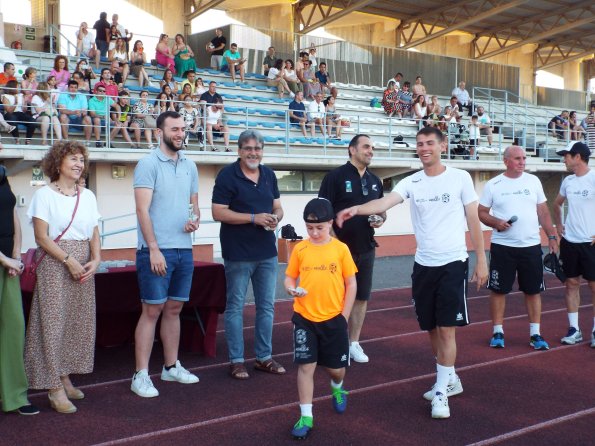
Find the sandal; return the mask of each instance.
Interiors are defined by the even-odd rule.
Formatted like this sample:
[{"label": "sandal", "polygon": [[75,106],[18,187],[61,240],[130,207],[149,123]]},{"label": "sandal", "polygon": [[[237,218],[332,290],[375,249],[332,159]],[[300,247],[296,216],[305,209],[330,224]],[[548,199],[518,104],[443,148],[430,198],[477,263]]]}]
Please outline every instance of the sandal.
[{"label": "sandal", "polygon": [[284,367],[272,358],[267,359],[269,360],[264,361],[260,361],[256,360],[254,367],[257,370],[278,375],[282,375],[286,373],[286,371]]},{"label": "sandal", "polygon": [[249,375],[245,366],[243,362],[237,362],[239,363],[234,363],[230,364],[230,374],[232,378],[240,380],[244,380],[249,379],[250,375]]}]

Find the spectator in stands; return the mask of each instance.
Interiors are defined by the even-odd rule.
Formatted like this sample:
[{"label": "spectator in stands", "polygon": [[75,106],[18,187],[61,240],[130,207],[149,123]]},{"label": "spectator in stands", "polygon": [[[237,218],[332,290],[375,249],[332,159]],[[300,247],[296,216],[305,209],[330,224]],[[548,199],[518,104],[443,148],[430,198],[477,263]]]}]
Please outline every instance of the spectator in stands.
[{"label": "spectator in stands", "polygon": [[94,88],[95,95],[88,100],[88,109],[89,115],[92,121],[95,138],[95,147],[100,148],[106,145],[100,141],[101,129],[106,127],[106,118],[111,107],[114,103],[114,100],[107,93],[106,86],[99,81]]},{"label": "spectator in stands", "polygon": [[419,94],[414,101],[412,113],[417,122],[420,123],[420,129],[423,124],[422,122],[427,116],[427,108],[424,94]]},{"label": "spectator in stands", "polygon": [[172,48],[172,53],[174,56],[174,61],[177,74],[178,73],[183,73],[191,70],[195,71],[197,67],[194,58],[194,54],[190,46],[186,44],[183,34],[177,34],[175,37],[175,42]]},{"label": "spectator in stands", "polygon": [[201,113],[193,105],[191,94],[186,94],[182,100],[182,106],[180,107],[179,114],[184,118],[186,136],[185,134],[184,145],[187,148],[191,136],[197,137],[199,144],[201,144],[203,140],[203,130],[201,127]]},{"label": "spectator in stands", "polygon": [[86,22],[82,22],[79,28],[75,33],[77,40],[77,48],[76,53],[77,57],[82,57],[94,60],[95,62],[95,66],[98,70],[100,59],[100,52],[98,51],[94,41],[93,35],[88,31],[88,26]]},{"label": "spectator in stands", "polygon": [[484,110],[484,106],[478,106],[477,109],[478,122],[478,126],[480,130],[480,135],[487,135],[488,144],[491,148],[493,141],[493,131],[490,117]]},{"label": "spectator in stands", "polygon": [[144,67],[146,63],[146,53],[144,53],[144,49],[143,44],[141,40],[137,40],[134,44],[132,52],[130,58],[130,72],[138,78],[138,82],[140,87],[142,87],[150,85],[149,77]]},{"label": "spectator in stands", "polygon": [[298,77],[295,69],[294,68],[294,62],[290,59],[285,60],[285,65],[283,71],[283,77],[290,89],[293,93],[297,93],[297,91],[303,91],[303,86]]},{"label": "spectator in stands", "polygon": [[276,87],[280,98],[284,98],[283,97],[286,90],[292,98],[294,94],[290,89],[287,83],[283,77],[283,60],[278,58],[275,62],[274,66],[269,69],[267,77],[267,85],[269,86]]},{"label": "spectator in stands", "polygon": [[[90,87],[91,81],[96,79],[97,77],[95,73],[92,68],[88,64],[87,59],[81,58],[77,63],[76,67],[74,71],[77,72],[81,72],[84,80],[88,82]],[[90,88],[85,89],[90,91]]]},{"label": "spectator in stands", "polygon": [[163,93],[167,96],[168,100],[172,102],[174,104],[174,108],[176,105],[175,103],[176,99],[169,85],[164,85],[162,88],[162,93]]},{"label": "spectator in stands", "polygon": [[78,89],[80,92],[89,93],[91,92],[89,82],[85,80],[83,73],[79,71],[75,71],[72,75],[72,80],[76,81],[78,85]]},{"label": "spectator in stands", "polygon": [[424,125],[430,127],[437,127],[440,119],[441,109],[440,105],[436,105],[432,103],[429,103],[427,109],[428,115],[424,122]]},{"label": "spectator in stands", "polygon": [[4,117],[0,116],[0,124],[5,124],[8,126],[7,130],[15,139],[16,144],[20,144],[18,124],[26,126],[26,144],[30,144],[32,136],[36,126],[35,121],[27,111],[27,106],[25,100],[25,96],[19,92],[17,80],[11,80],[6,84],[2,98],[2,102],[4,110]]},{"label": "spectator in stands", "polygon": [[128,91],[123,90],[119,92],[119,96],[117,101],[118,109],[111,113],[111,121],[113,126],[110,137],[113,141],[120,132],[126,142],[128,142],[131,148],[136,148],[132,141],[128,132],[128,128],[131,120],[131,114],[130,97]]},{"label": "spectator in stands", "polygon": [[430,101],[434,106],[434,111],[436,111],[436,106],[441,107],[439,103],[438,97],[436,95],[432,95],[434,96],[431,96],[431,101]]},{"label": "spectator in stands", "polygon": [[398,90],[396,90],[396,82],[389,82],[386,89],[383,94],[382,104],[384,109],[385,113],[389,118],[394,116],[397,111],[398,95]]},{"label": "spectator in stands", "polygon": [[581,141],[586,133],[585,129],[583,128],[577,120],[576,111],[571,111],[569,115],[568,121],[568,125],[570,130],[570,140]]},{"label": "spectator in stands", "polygon": [[66,56],[61,55],[57,55],[54,60],[54,65],[52,69],[48,75],[55,76],[56,80],[56,86],[61,92],[66,90],[68,82],[70,79],[71,75],[68,69],[68,61]]},{"label": "spectator in stands", "polygon": [[154,114],[158,116],[158,115],[167,111],[175,111],[175,105],[173,101],[169,99],[166,93],[160,92],[157,96],[154,105]]},{"label": "spectator in stands", "polygon": [[133,116],[131,121],[130,128],[134,130],[134,134],[137,147],[141,147],[140,139],[141,135],[141,130],[144,131],[145,139],[149,148],[153,149],[152,138],[152,134],[156,127],[154,123],[154,110],[153,105],[148,102],[149,92],[143,89],[140,94],[140,99],[135,104],[132,111]]},{"label": "spectator in stands", "polygon": [[[181,84],[181,88],[183,88],[185,84],[189,84],[192,90],[191,94],[194,94],[196,88],[195,83],[196,78],[196,74],[195,70],[191,69],[192,70],[185,71],[183,75],[185,79],[183,81]],[[177,89],[175,92],[177,93]]]},{"label": "spectator in stands", "polygon": [[86,144],[87,146],[91,138],[92,126],[91,118],[87,115],[88,109],[88,105],[87,98],[82,94],[78,92],[78,83],[74,80],[69,80],[68,85],[67,92],[62,92],[58,100],[57,105],[59,113],[59,118],[61,125],[62,137],[67,140],[69,136],[68,132],[71,125],[83,130]]},{"label": "spectator in stands", "polygon": [[311,48],[309,48],[308,53],[308,59],[310,63],[310,69],[313,73],[316,71],[317,63],[317,51],[313,43],[312,44]]},{"label": "spectator in stands", "polygon": [[179,88],[177,82],[174,78],[174,77],[173,73],[171,69],[168,68],[164,71],[162,80],[160,80],[160,88],[162,88],[162,90],[165,85],[170,85],[171,90],[177,92]]},{"label": "spectator in stands", "polygon": [[304,137],[307,137],[306,131],[306,127],[305,127],[308,122],[305,111],[306,110],[305,105],[303,102],[303,92],[298,90],[295,94],[294,100],[289,104],[289,111],[288,111],[290,123],[292,127],[300,127]]},{"label": "spectator in stands", "polygon": [[118,22],[119,18],[118,14],[113,14],[112,17],[112,26],[116,26],[118,33],[122,38],[124,41],[127,54],[129,51],[129,43],[133,37],[133,33],[128,31],[125,27]]},{"label": "spectator in stands", "polygon": [[267,54],[264,59],[263,62],[263,67],[264,75],[268,77],[269,69],[274,66],[277,59],[275,55],[275,48],[272,46],[268,48]]},{"label": "spectator in stands", "polygon": [[192,85],[189,83],[184,83],[183,85],[182,92],[178,95],[176,99],[179,102],[174,106],[177,108],[181,108],[179,107],[183,106],[184,98],[188,95],[192,96]]},{"label": "spectator in stands", "polygon": [[6,85],[8,81],[13,80],[17,81],[15,75],[14,77],[15,71],[15,67],[13,63],[7,62],[5,63],[4,64],[4,72],[0,74],[0,86],[2,86]]},{"label": "spectator in stands", "polygon": [[314,74],[310,69],[310,61],[303,61],[304,67],[302,74],[302,79],[299,79],[303,82],[304,92],[304,97],[308,100],[314,100],[316,95],[321,92],[321,86]]},{"label": "spectator in stands", "polygon": [[110,28],[110,34],[109,32],[110,39],[108,45],[108,57],[111,52],[115,49],[116,41],[118,38],[122,38],[122,36],[119,31],[117,26],[115,25],[111,25]]},{"label": "spectator in stands", "polygon": [[551,119],[549,126],[555,136],[559,139],[566,139],[568,135],[567,136],[568,126],[568,121],[569,113],[567,110],[563,110],[560,115],[558,115]]},{"label": "spectator in stands", "polygon": [[30,105],[32,97],[35,93],[35,90],[37,90],[38,82],[36,78],[37,74],[37,70],[32,67],[28,67],[25,71],[21,85],[21,92],[24,96],[24,101],[26,105]]},{"label": "spectator in stands", "polygon": [[112,78],[112,73],[110,68],[103,68],[101,72],[100,80],[94,86],[95,90],[99,85],[105,88],[107,95],[113,98],[117,98],[118,94],[118,87]]},{"label": "spectator in stands", "polygon": [[224,136],[225,152],[230,152],[229,143],[229,131],[228,126],[224,123],[222,118],[223,114],[223,102],[221,98],[214,98],[214,102],[206,108],[206,125],[207,143],[211,150],[212,151],[218,151],[218,148],[213,145],[213,137],[219,137]]},{"label": "spectator in stands", "polygon": [[451,95],[456,97],[457,101],[457,105],[460,113],[462,113],[464,107],[468,109],[469,116],[472,116],[474,111],[474,107],[469,94],[465,87],[466,85],[464,81],[460,81],[458,87],[452,90]]},{"label": "spectator in stands", "polygon": [[207,91],[208,91],[208,87],[204,85],[203,79],[200,77],[198,78],[197,78],[195,82],[195,86],[194,95],[196,100],[199,100],[201,95]]},{"label": "spectator in stands", "polygon": [[110,38],[110,23],[106,20],[107,16],[107,12],[101,12],[99,20],[94,23],[93,29],[95,30],[96,34],[95,40],[96,46],[100,53],[100,57],[106,57],[108,50]]},{"label": "spectator in stands", "polygon": [[393,83],[395,87],[395,90],[399,90],[401,87],[401,83],[403,76],[403,74],[399,72],[397,73],[396,73],[394,77],[387,82],[387,89],[391,83]]},{"label": "spectator in stands", "polygon": [[319,83],[321,87],[321,91],[323,95],[327,94],[327,91],[330,91],[331,85],[330,76],[327,70],[327,66],[325,62],[321,62],[319,66],[319,71],[315,72],[315,76]]},{"label": "spectator in stands", "polygon": [[241,82],[244,82],[245,69],[245,65],[246,59],[242,57],[239,51],[236,43],[232,43],[229,50],[226,50],[223,54],[223,60],[221,66],[221,71],[230,73],[233,83],[235,80],[236,72],[239,72]]},{"label": "spectator in stands", "polygon": [[201,103],[202,102],[207,102],[205,103],[210,104],[214,103],[216,99],[221,99],[221,103],[223,100],[221,96],[216,92],[216,85],[217,85],[215,81],[210,81],[208,91],[202,94],[200,98]]},{"label": "spectator in stands", "polygon": [[[112,61],[112,73],[117,84],[122,84],[122,88],[126,84],[127,78],[130,71],[128,53],[123,38],[117,37],[114,49],[109,52],[108,58],[111,63]],[[120,77],[116,76],[116,72]]]},{"label": "spectator in stands", "polygon": [[321,92],[318,92],[315,97],[313,101],[308,105],[308,121],[310,125],[311,132],[311,136],[314,137],[315,135],[315,126],[319,125],[322,135],[326,137],[325,124],[326,126],[325,112],[325,108],[323,102],[322,103],[323,96]]},{"label": "spectator in stands", "polygon": [[167,34],[163,33],[159,36],[159,41],[156,47],[156,55],[155,57],[158,64],[175,73],[175,63],[173,54],[171,49],[169,46],[169,38]]},{"label": "spectator in stands", "polygon": [[474,158],[476,158],[477,150],[478,145],[479,147],[481,136],[481,130],[479,126],[478,115],[473,115],[470,123],[468,127],[469,137],[469,147],[470,155]]},{"label": "spectator in stands", "polygon": [[399,118],[412,115],[411,114],[413,98],[412,100],[412,94],[409,89],[410,89],[410,81],[405,81],[402,88],[398,93],[397,96],[396,114],[397,114]]},{"label": "spectator in stands", "polygon": [[52,102],[51,96],[47,82],[39,82],[37,93],[33,96],[31,104],[33,113],[33,118],[41,125],[41,137],[42,135],[41,145],[46,145],[48,130],[52,127],[57,140],[61,140],[62,136],[61,127],[56,108]]},{"label": "spectator in stands", "polygon": [[449,105],[444,108],[444,112],[442,116],[444,117],[446,123],[449,124],[456,124],[458,118],[460,118],[458,111],[458,107],[456,106],[453,107]]},{"label": "spectator in stands", "polygon": [[303,51],[299,53],[299,57],[296,62],[295,66],[296,74],[299,80],[303,83],[304,81],[303,76],[304,66],[304,62],[309,61],[308,52]]},{"label": "spectator in stands", "polygon": [[215,37],[206,45],[206,49],[207,53],[211,54],[211,68],[217,70],[222,70],[223,56],[227,43],[222,31],[219,27],[215,31]]},{"label": "spectator in stands", "polygon": [[418,96],[422,95],[426,96],[426,89],[424,85],[422,84],[422,80],[421,76],[417,76],[415,80],[415,83],[412,88],[413,97],[414,101]]},{"label": "spectator in stands", "polygon": [[586,127],[586,138],[587,144],[591,151],[595,154],[595,101],[591,101],[590,108],[590,112],[585,119]]},{"label": "spectator in stands", "polygon": [[56,84],[57,84],[55,76],[51,75],[50,74],[47,78],[46,82],[48,85],[49,90],[51,97],[51,101],[53,105],[56,105],[61,92],[56,88]]},{"label": "spectator in stands", "polygon": [[[326,113],[326,121],[328,136],[332,138],[333,128],[335,128],[335,139],[341,139],[342,123],[341,116],[337,113],[335,103],[336,99],[332,96],[328,96],[325,101]],[[322,66],[322,62],[320,65]]]}]

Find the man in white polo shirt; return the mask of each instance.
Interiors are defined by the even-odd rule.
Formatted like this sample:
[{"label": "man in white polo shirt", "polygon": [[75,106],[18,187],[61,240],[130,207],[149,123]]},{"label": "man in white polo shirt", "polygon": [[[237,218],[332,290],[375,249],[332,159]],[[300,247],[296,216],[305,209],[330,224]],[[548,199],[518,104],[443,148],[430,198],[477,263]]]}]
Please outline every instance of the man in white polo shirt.
[{"label": "man in white polo shirt", "polygon": [[315,95],[315,100],[310,102],[308,106],[308,120],[311,130],[311,136],[314,137],[315,135],[315,126],[319,125],[322,135],[324,136],[326,135],[325,128],[325,107],[322,101],[324,95],[320,92]]}]

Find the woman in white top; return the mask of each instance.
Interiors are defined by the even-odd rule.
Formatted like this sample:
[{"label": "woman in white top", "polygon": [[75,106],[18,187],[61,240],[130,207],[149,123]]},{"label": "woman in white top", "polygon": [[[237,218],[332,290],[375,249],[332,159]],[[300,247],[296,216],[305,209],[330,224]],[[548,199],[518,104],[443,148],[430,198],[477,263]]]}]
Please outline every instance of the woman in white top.
[{"label": "woman in white top", "polygon": [[195,84],[194,98],[198,101],[200,99],[201,95],[207,91],[208,91],[208,86],[205,86],[203,79],[200,77],[196,79]]},{"label": "woman in white top", "polygon": [[117,61],[121,70],[122,78],[122,84],[125,85],[129,72],[129,63],[128,54],[126,50],[126,46],[124,41],[121,37],[117,37],[114,49],[108,52],[108,58],[110,62]]},{"label": "woman in white top", "polygon": [[77,51],[76,53],[77,57],[82,56],[86,58],[93,59],[95,60],[95,65],[97,69],[99,68],[100,56],[100,52],[96,49],[95,42],[95,38],[93,34],[88,31],[88,26],[86,22],[82,22],[79,28],[75,33],[77,40]]},{"label": "woman in white top", "polygon": [[303,86],[297,75],[295,70],[293,61],[290,59],[285,60],[285,65],[283,71],[283,77],[290,89],[293,93],[297,93],[299,91],[303,91]]},{"label": "woman in white top", "polygon": [[420,95],[415,99],[413,108],[414,118],[419,122],[423,120],[423,118],[427,116],[427,108],[426,104],[425,97],[424,95]]},{"label": "woman in white top", "polygon": [[287,91],[291,97],[294,97],[295,95],[290,89],[287,83],[283,77],[282,67],[283,67],[283,59],[276,59],[274,67],[270,68],[268,73],[267,80],[267,85],[270,86],[276,87],[279,93],[279,98],[283,98],[284,94],[284,91]]},{"label": "woman in white top", "polygon": [[222,137],[223,135],[226,152],[230,152],[229,143],[229,130],[226,124],[224,124],[222,120],[223,110],[223,105],[220,98],[215,98],[214,102],[206,108],[206,125],[207,143],[212,151],[219,151],[213,144],[213,131],[215,131],[215,136]]},{"label": "woman in white top", "polygon": [[[51,182],[34,193],[27,215],[32,223],[38,248],[37,257],[46,252],[37,269],[37,282],[34,290],[25,343],[25,365],[30,389],[49,389],[48,398],[53,409],[61,413],[74,413],[77,409],[70,400],[85,398],[84,393],[73,385],[68,375],[91,373],[93,369],[95,340],[95,292],[94,275],[100,263],[100,246],[98,226],[99,214],[95,195],[89,190],[78,185],[88,170],[89,162],[87,149],[78,141],[63,141],[54,144],[42,159],[42,169]],[[68,227],[58,243],[54,240]]]},{"label": "woman in white top", "polygon": [[42,135],[41,145],[47,145],[47,138],[48,130],[52,125],[57,141],[62,139],[61,127],[56,106],[52,103],[52,99],[48,84],[45,82],[40,82],[38,86],[38,90],[37,94],[33,96],[31,104],[33,111],[33,117],[41,126],[41,137]]}]

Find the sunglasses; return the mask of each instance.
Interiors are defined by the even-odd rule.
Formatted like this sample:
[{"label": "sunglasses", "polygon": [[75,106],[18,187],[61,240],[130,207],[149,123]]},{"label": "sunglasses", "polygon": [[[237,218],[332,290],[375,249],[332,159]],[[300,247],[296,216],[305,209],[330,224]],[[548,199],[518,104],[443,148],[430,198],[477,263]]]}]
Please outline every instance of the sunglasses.
[{"label": "sunglasses", "polygon": [[370,193],[369,192],[367,185],[367,179],[364,177],[362,177],[361,180],[362,193],[365,197],[366,196]]}]

